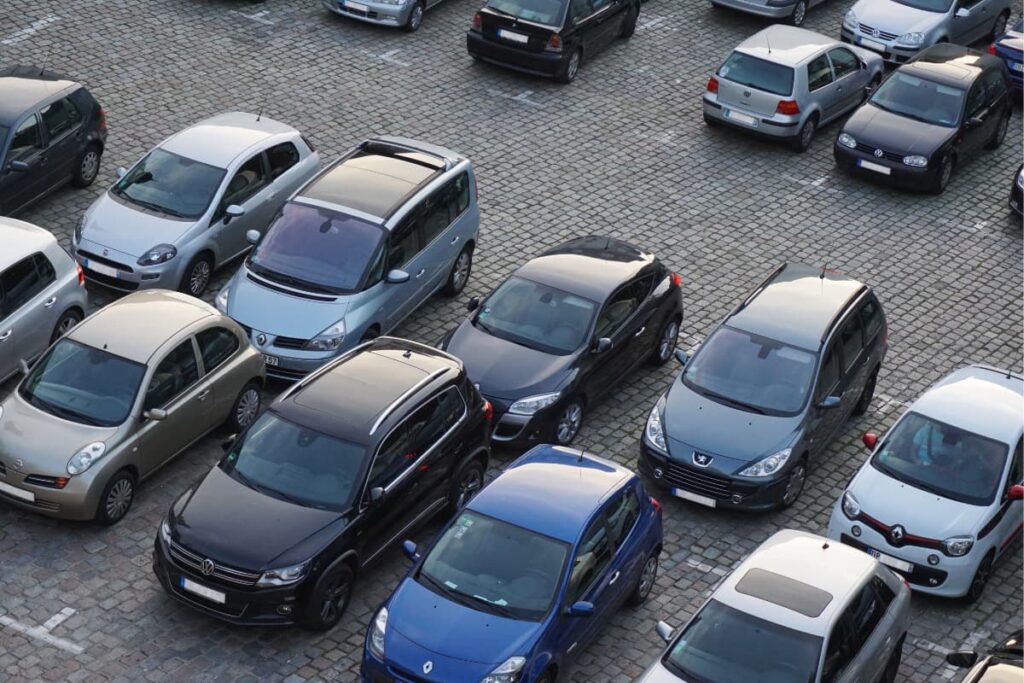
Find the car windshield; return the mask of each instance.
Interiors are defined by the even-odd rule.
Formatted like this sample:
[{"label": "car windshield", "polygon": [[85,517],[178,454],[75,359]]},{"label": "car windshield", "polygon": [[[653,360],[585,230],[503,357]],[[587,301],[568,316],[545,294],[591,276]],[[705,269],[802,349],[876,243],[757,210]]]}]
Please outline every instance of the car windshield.
[{"label": "car windshield", "polygon": [[921,122],[948,127],[954,127],[958,125],[965,95],[965,90],[941,84],[903,72],[897,71],[882,83],[872,96],[869,102],[882,109]]},{"label": "car windshield", "polygon": [[552,26],[561,24],[561,19],[564,13],[562,0],[489,0],[486,6],[502,14],[517,17],[524,20]]},{"label": "car windshield", "polygon": [[111,188],[114,194],[140,206],[176,217],[197,218],[205,213],[225,174],[225,170],[177,155],[157,147],[140,161]]},{"label": "car windshield", "polygon": [[427,556],[415,577],[418,582],[453,601],[477,610],[515,619],[538,621],[549,611],[562,576],[569,545],[540,534],[466,509],[446,530]]},{"label": "car windshield", "polygon": [[58,341],[34,367],[19,388],[19,393],[24,400],[41,410],[70,421],[95,426],[115,426],[124,422],[131,411],[146,368],[141,364],[65,338]]},{"label": "car windshield", "polygon": [[994,499],[1001,481],[1008,450],[1008,445],[910,411],[897,425],[871,459],[872,467],[908,485],[957,501],[975,505],[989,505]]},{"label": "car windshield", "polygon": [[732,82],[782,96],[789,96],[793,91],[794,71],[791,67],[785,66],[771,62],[736,51],[734,51],[721,66],[718,71],[718,75]]},{"label": "car windshield", "polygon": [[697,683],[809,683],[815,680],[822,642],[820,637],[797,631],[750,615],[711,599],[687,626],[685,630],[664,655],[661,663],[680,678]]},{"label": "car windshield", "polygon": [[682,375],[682,382],[691,389],[715,401],[752,412],[781,415],[793,415],[800,411],[805,402],[812,380],[816,356],[811,352],[747,332],[723,326],[704,342]]},{"label": "car windshield", "polygon": [[952,0],[895,0],[897,3],[921,10],[939,13],[944,13],[948,11],[952,3]]},{"label": "car windshield", "polygon": [[385,232],[379,225],[320,207],[290,202],[285,204],[248,260],[250,267],[257,273],[269,279],[308,290],[337,294],[357,290],[372,260],[383,252],[381,245],[385,238]]},{"label": "car windshield", "polygon": [[474,326],[496,337],[551,354],[565,355],[574,351],[586,342],[596,307],[593,301],[526,279],[513,276],[507,280],[485,300],[473,321]]},{"label": "car windshield", "polygon": [[236,441],[220,464],[221,469],[230,476],[253,489],[279,499],[307,507],[340,512],[348,508],[360,487],[367,453],[365,447],[347,442],[290,422],[271,412],[265,412],[240,439]]}]

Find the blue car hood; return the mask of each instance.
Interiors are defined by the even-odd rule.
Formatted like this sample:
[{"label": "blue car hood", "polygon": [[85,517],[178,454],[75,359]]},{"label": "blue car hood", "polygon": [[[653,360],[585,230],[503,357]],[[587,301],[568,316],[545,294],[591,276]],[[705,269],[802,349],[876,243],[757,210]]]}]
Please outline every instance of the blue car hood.
[{"label": "blue car hood", "polygon": [[339,296],[333,301],[320,301],[279,292],[251,280],[247,276],[247,268],[243,265],[226,286],[229,288],[228,315],[238,322],[255,330],[275,336],[280,335],[303,339],[311,339],[344,318],[349,306],[346,296]]}]

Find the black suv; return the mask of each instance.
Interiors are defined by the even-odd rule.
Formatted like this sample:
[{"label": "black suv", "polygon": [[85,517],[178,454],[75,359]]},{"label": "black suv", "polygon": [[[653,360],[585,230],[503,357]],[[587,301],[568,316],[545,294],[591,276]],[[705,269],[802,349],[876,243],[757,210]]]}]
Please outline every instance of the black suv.
[{"label": "black suv", "polygon": [[0,215],[12,215],[69,181],[77,187],[87,187],[97,176],[107,134],[106,118],[102,107],[83,86],[37,67],[16,66],[0,69]]},{"label": "black suv", "polygon": [[677,351],[684,369],[651,411],[641,440],[640,471],[666,487],[676,496],[705,506],[762,510],[792,505],[803,489],[810,460],[826,448],[849,416],[863,414],[871,403],[877,377],[887,349],[887,326],[881,305],[869,287],[859,281],[806,265],[784,264],[752,292],[702,343],[692,359]]},{"label": "black suv", "polygon": [[436,512],[458,510],[481,487],[489,456],[488,434],[491,408],[469,381],[461,363],[446,353],[410,341],[381,337],[358,347],[304,379],[277,398],[247,431],[225,444],[226,457],[173,504],[155,539],[154,570],[165,589],[175,598],[213,616],[238,624],[301,624],[320,631],[333,627],[345,611],[357,573]]}]

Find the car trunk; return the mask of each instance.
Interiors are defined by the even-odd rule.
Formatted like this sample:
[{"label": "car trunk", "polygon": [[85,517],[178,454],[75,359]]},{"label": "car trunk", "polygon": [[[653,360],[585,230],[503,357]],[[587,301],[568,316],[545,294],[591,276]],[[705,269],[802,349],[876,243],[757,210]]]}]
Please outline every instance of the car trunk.
[{"label": "car trunk", "polygon": [[538,53],[542,52],[555,32],[550,28],[537,24],[526,22],[520,19],[493,11],[487,7],[480,11],[482,33],[486,39],[526,51]]},{"label": "car trunk", "polygon": [[718,102],[725,105],[730,105],[764,115],[771,115],[775,113],[779,102],[783,97],[779,95],[763,91],[750,86],[738,84],[723,78],[719,78]]}]

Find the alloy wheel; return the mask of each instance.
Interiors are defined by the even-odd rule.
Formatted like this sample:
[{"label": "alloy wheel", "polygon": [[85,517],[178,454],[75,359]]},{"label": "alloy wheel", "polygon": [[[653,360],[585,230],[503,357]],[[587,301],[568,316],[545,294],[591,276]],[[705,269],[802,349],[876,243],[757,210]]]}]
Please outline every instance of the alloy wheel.
[{"label": "alloy wheel", "polygon": [[260,398],[258,390],[254,387],[250,387],[243,392],[238,401],[235,418],[238,426],[247,427],[252,423],[258,412],[260,405]]},{"label": "alloy wheel", "polygon": [[83,156],[80,168],[81,179],[88,184],[94,180],[98,172],[100,160],[99,154],[93,149],[89,149]]},{"label": "alloy wheel", "polygon": [[992,557],[987,555],[982,561],[974,575],[967,596],[971,602],[980,598],[989,579],[992,567]]},{"label": "alloy wheel", "polygon": [[461,508],[472,499],[475,494],[482,486],[482,473],[476,468],[470,468],[458,485],[457,506]]},{"label": "alloy wheel", "polygon": [[658,354],[660,360],[667,361],[676,345],[679,329],[679,324],[675,321],[671,321],[664,329],[661,340],[659,341]]},{"label": "alloy wheel", "polygon": [[802,0],[795,6],[791,19],[793,26],[800,26],[805,18],[806,10],[806,3]]},{"label": "alloy wheel", "polygon": [[350,581],[342,575],[333,577],[328,583],[323,592],[320,610],[320,615],[321,621],[325,624],[331,624],[339,617],[344,603],[350,590]]},{"label": "alloy wheel", "polygon": [[559,443],[564,445],[568,444],[574,439],[578,432],[582,422],[583,410],[581,404],[574,402],[568,405],[563,412],[560,418],[557,426],[556,435]]},{"label": "alloy wheel", "polygon": [[453,275],[453,289],[460,291],[465,285],[468,279],[470,271],[471,258],[468,251],[463,251],[459,256],[455,265],[455,271]]},{"label": "alloy wheel", "polygon": [[130,479],[126,477],[117,481],[111,489],[105,502],[105,509],[108,517],[112,520],[117,520],[124,516],[131,504],[133,497],[133,485]]},{"label": "alloy wheel", "polygon": [[58,328],[59,336],[63,336],[75,327],[79,321],[75,315],[68,314],[59,322]]},{"label": "alloy wheel", "polygon": [[410,28],[414,30],[418,29],[422,22],[424,12],[422,4],[418,4],[413,7],[410,19]]},{"label": "alloy wheel", "polygon": [[783,502],[786,506],[790,505],[796,500],[803,488],[806,478],[806,469],[803,463],[798,463],[791,472],[783,498]]},{"label": "alloy wheel", "polygon": [[578,50],[572,54],[567,69],[567,79],[571,81],[577,76],[580,63],[580,53]]},{"label": "alloy wheel", "polygon": [[202,294],[210,280],[211,270],[209,263],[204,260],[200,260],[195,263],[190,273],[189,280],[189,291],[194,296],[198,296]]},{"label": "alloy wheel", "polygon": [[815,132],[815,125],[812,118],[804,126],[801,130],[801,147],[805,149],[809,148]]},{"label": "alloy wheel", "polygon": [[656,578],[657,570],[657,557],[653,555],[648,559],[643,568],[638,586],[638,596],[642,599],[646,598],[652,589]]}]

